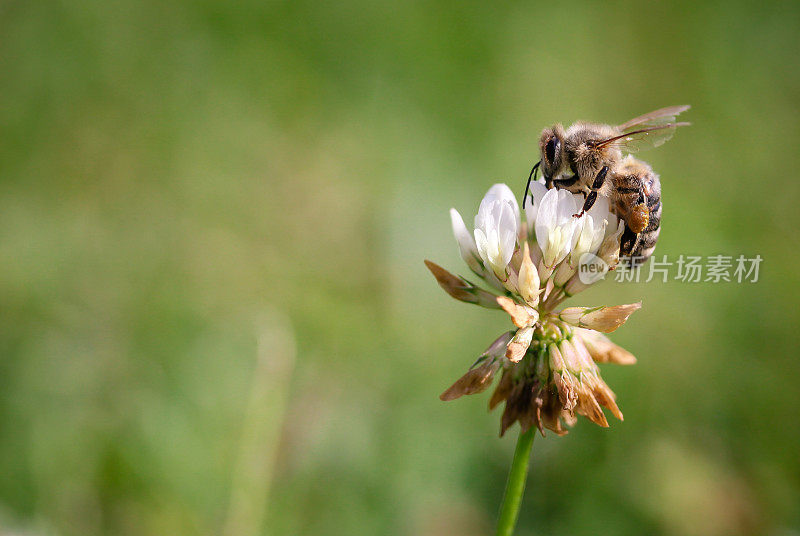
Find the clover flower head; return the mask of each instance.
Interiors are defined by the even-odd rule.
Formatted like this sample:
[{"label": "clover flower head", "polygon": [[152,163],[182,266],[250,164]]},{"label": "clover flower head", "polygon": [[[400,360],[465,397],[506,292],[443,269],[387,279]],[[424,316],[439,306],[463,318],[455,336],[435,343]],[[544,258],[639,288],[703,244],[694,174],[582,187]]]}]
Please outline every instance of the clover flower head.
[{"label": "clover flower head", "polygon": [[493,185],[480,203],[471,234],[457,210],[450,210],[452,227],[462,258],[478,280],[474,282],[451,273],[430,261],[424,261],[443,289],[457,300],[506,311],[515,328],[499,336],[463,376],[440,396],[443,401],[488,390],[497,374],[500,379],[489,402],[490,410],[505,402],[501,423],[501,435],[517,421],[525,431],[534,426],[543,434],[545,428],[561,435],[576,422],[576,415],[582,415],[602,426],[608,426],[603,407],[620,420],[622,416],[613,393],[601,378],[598,363],[634,364],[636,358],[603,335],[618,329],[641,303],[607,307],[559,307],[562,302],[600,280],[607,271],[615,269],[619,261],[620,238],[625,225],[610,210],[606,199],[600,198],[588,212],[579,212],[584,197],[564,190],[548,189],[542,182],[533,182],[523,222],[519,207],[510,189],[504,184]]}]

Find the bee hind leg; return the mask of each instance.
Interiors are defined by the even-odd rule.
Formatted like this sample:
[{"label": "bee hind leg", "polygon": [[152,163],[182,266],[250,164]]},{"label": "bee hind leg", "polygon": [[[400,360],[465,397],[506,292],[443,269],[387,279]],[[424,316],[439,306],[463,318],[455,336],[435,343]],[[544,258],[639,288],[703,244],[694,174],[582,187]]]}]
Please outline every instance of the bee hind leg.
[{"label": "bee hind leg", "polygon": [[629,215],[627,219],[627,225],[636,233],[641,233],[646,229],[649,223],[649,209],[647,199],[643,191],[640,191],[635,205],[631,207]]},{"label": "bee hind leg", "polygon": [[635,250],[639,239],[639,233],[634,233],[626,223],[622,236],[620,238],[620,256],[625,257],[630,257]]}]

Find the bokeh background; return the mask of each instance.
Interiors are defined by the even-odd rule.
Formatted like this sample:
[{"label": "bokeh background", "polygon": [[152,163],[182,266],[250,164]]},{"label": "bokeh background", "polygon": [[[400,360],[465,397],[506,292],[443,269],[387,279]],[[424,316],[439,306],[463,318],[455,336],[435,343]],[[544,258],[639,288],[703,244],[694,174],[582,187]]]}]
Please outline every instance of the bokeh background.
[{"label": "bokeh background", "polygon": [[686,118],[694,123],[661,148],[641,154],[662,176],[665,212],[658,254],[763,256],[758,283],[606,283],[582,295],[585,305],[644,300],[644,308],[613,338],[640,357],[637,367],[602,369],[627,418],[604,431],[583,419],[567,437],[537,439],[518,534],[800,535],[800,412],[798,342],[800,144],[800,8],[796,2],[532,3],[368,2],[56,1],[0,2],[0,532],[27,535],[298,534],[476,535],[491,534],[517,432],[498,439],[499,413],[486,413],[487,394],[442,404],[437,397],[508,324],[504,315],[457,303],[441,292],[421,262],[425,257],[463,273],[446,211],[454,205],[469,221],[488,186],[504,180],[521,193],[543,126],[580,119],[619,122],[663,105],[693,104]]}]

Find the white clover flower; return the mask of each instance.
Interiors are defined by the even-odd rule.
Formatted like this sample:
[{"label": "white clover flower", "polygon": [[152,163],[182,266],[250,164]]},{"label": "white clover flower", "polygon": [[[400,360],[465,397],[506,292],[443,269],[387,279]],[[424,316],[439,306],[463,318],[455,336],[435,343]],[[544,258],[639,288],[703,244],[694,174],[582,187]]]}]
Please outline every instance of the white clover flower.
[{"label": "white clover flower", "polygon": [[467,372],[440,396],[443,401],[487,390],[496,374],[502,377],[490,401],[490,409],[505,401],[505,410],[501,419],[501,435],[516,421],[524,431],[535,425],[543,434],[545,427],[561,436],[580,414],[601,426],[608,426],[603,407],[622,420],[614,395],[602,379],[596,363],[632,364],[636,359],[600,333],[614,331],[641,305],[637,303],[611,307],[573,307],[557,310],[561,302],[598,281],[618,263],[621,235],[626,225],[609,210],[608,200],[600,196],[589,211],[576,218],[584,202],[583,196],[563,190],[547,189],[543,183],[533,182],[525,211],[526,223],[521,222],[519,208],[511,190],[503,183],[492,186],[482,200],[475,221],[474,234],[470,233],[459,213],[453,208],[450,213],[453,231],[463,260],[486,286],[480,286],[429,261],[425,263],[443,289],[455,299],[493,309],[501,308],[509,315],[515,329],[501,335]]},{"label": "white clover flower", "polygon": [[[573,236],[580,220],[574,217],[578,209],[571,193],[564,190],[551,189],[546,192],[541,201],[539,209],[536,215],[535,226],[536,240],[543,254],[542,262],[547,270],[548,277],[556,265],[564,259],[570,251],[573,243]],[[541,279],[546,280],[547,276]]]},{"label": "white clover flower", "polygon": [[475,221],[474,237],[478,252],[481,258],[500,280],[504,282],[508,280],[507,268],[516,248],[517,239],[520,222],[520,211],[516,200],[509,187],[504,184],[495,184],[488,192],[481,202]]}]

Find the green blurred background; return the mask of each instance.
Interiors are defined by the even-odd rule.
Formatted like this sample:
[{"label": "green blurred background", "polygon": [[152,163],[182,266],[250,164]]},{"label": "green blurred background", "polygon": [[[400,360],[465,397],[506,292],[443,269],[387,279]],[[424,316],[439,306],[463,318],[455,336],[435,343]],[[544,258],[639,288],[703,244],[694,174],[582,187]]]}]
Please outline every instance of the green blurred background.
[{"label": "green blurred background", "polygon": [[504,180],[521,193],[543,126],[580,119],[617,122],[665,105],[693,104],[686,118],[694,123],[663,148],[639,155],[661,173],[665,211],[658,254],[763,256],[757,284],[605,283],[580,296],[583,305],[644,300],[644,308],[613,338],[640,357],[637,367],[602,369],[627,418],[605,431],[582,419],[568,437],[537,439],[519,529],[520,535],[800,535],[800,464],[798,315],[800,86],[800,8],[797,3],[482,3],[45,1],[0,2],[0,532],[29,535],[298,534],[478,535],[492,533],[517,430],[498,440],[499,413],[486,413],[487,394],[442,404],[437,397],[509,323],[503,315],[456,303],[439,290],[421,262],[426,257],[463,274],[447,211],[453,205],[470,221],[490,184]]}]

